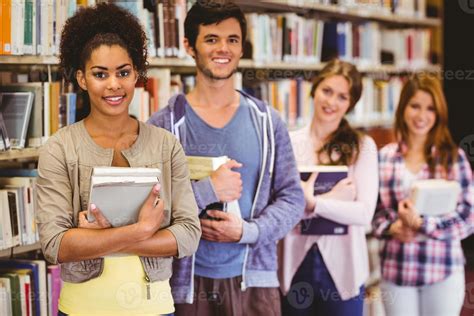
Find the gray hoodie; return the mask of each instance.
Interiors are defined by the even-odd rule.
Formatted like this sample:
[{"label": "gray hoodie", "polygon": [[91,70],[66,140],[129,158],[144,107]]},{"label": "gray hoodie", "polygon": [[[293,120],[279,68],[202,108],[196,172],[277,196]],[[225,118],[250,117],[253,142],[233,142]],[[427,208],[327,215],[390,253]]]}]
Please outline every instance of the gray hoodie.
[{"label": "gray hoodie", "polygon": [[[248,287],[278,287],[277,268],[277,242],[289,232],[302,217],[304,210],[304,198],[287,129],[276,111],[261,101],[243,92],[239,91],[251,106],[252,121],[255,125],[262,142],[262,160],[260,164],[260,175],[249,221],[244,221],[243,234],[240,243],[246,244],[241,287],[243,291]],[[148,122],[152,124],[170,130],[184,145],[186,134],[185,107],[186,100],[184,95],[180,94],[169,99],[168,106],[153,115]],[[171,282],[172,291],[175,303],[193,303],[193,297],[194,256],[185,258],[174,260]],[[209,178],[193,182],[193,190],[199,208],[203,209],[210,203],[219,202],[213,189]]]}]

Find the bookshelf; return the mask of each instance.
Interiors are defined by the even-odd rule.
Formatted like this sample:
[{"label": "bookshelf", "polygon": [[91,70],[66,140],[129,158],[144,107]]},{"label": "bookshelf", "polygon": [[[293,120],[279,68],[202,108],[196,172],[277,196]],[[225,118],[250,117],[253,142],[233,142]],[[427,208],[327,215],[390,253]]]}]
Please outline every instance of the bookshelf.
[{"label": "bookshelf", "polygon": [[[327,27],[326,23],[337,23],[338,36],[342,28],[346,39],[343,56],[339,51],[340,58],[353,62],[366,77],[374,78],[375,89],[380,89],[380,81],[387,81],[394,76],[402,76],[419,71],[430,73],[441,73],[443,68],[441,54],[439,49],[441,41],[442,17],[426,17],[427,8],[422,5],[414,5],[407,10],[406,3],[397,6],[389,1],[338,0],[338,4],[324,4],[337,1],[319,0],[235,0],[247,14],[265,15],[271,18],[287,19],[286,24],[293,33],[301,35],[299,27],[293,28],[295,24],[313,20]],[[317,39],[322,44],[316,44],[310,52],[301,53],[300,47],[287,53],[285,46],[275,56],[275,51],[268,47],[268,43],[259,48],[262,36],[275,41],[273,33],[261,34],[251,40],[252,50],[250,58],[242,59],[238,67],[243,74],[244,86],[248,83],[254,84],[257,80],[264,81],[289,80],[298,77],[308,80],[324,66],[322,52],[324,48],[322,30]],[[149,22],[153,15],[150,5],[158,7],[157,1],[137,1],[132,4],[127,2],[126,7],[136,14],[143,22],[152,43],[149,64],[150,69],[159,69],[168,71],[164,78],[170,78],[171,74],[194,74],[195,64],[191,58],[165,57],[159,53],[158,44],[163,44],[157,37],[164,36],[155,32]],[[4,69],[44,69],[48,74],[47,78],[51,79],[51,72],[57,69],[59,59],[55,56],[23,55],[19,56],[7,55],[0,55],[0,72]],[[385,60],[380,57],[387,44],[380,44],[381,39],[389,35],[399,39],[395,45],[404,44],[408,37],[413,42],[402,48],[408,52],[400,54],[394,50],[392,60]],[[352,121],[357,127],[366,128],[377,126],[387,127],[393,122],[385,117],[371,117],[370,112],[368,116],[363,115]],[[171,55],[186,56],[180,43],[183,35],[180,26],[176,39],[177,43],[172,43]],[[411,56],[409,61],[405,60],[408,54],[416,55],[415,42],[429,40],[431,46],[422,48],[421,56]],[[437,0],[412,0],[411,3],[419,3],[442,6]],[[165,98],[170,96],[170,92],[159,91],[160,105]],[[277,100],[274,96],[264,100],[280,109],[285,107],[275,105]],[[186,11],[183,11],[176,23],[181,26]],[[260,28],[249,24],[249,34]],[[299,39],[296,46],[306,45],[303,40]],[[377,47],[374,49],[364,50],[357,47]],[[352,38],[356,32],[354,42],[361,41],[353,47]],[[376,106],[368,106],[368,112],[373,108],[388,108]],[[432,35],[422,34],[426,30],[432,30]],[[155,111],[158,107],[151,107],[148,115]],[[302,111],[298,107],[298,113],[309,113],[306,109]],[[165,51],[170,40],[165,38]],[[177,4],[175,10],[185,10]],[[289,113],[281,113],[285,120]],[[56,38],[59,34],[58,29],[54,29]],[[64,22],[62,18],[57,24],[61,26]],[[292,129],[301,126],[289,124]],[[140,3],[144,3],[146,8],[140,8]],[[414,33],[407,35],[404,29]],[[314,26],[313,31],[317,32],[318,27]],[[295,21],[294,12],[299,16]],[[438,10],[438,15],[442,15],[442,10]],[[282,44],[278,41],[276,47]],[[282,93],[292,93],[287,90]],[[300,124],[305,119],[299,119]],[[56,51],[57,47],[50,51]],[[52,44],[58,45],[57,41]]]},{"label": "bookshelf", "polygon": [[6,151],[0,151],[0,162],[3,162],[15,160],[37,160],[39,155],[39,148],[27,148],[23,149],[13,149]]},{"label": "bookshelf", "polygon": [[401,26],[434,27],[443,25],[441,18],[419,17],[398,15],[388,12],[381,11],[377,5],[354,5],[348,6],[333,4],[322,4],[312,0],[296,0],[292,1],[284,0],[262,0],[258,1],[246,0],[237,0],[236,2],[243,8],[247,10],[258,10],[291,11],[301,13],[315,13],[329,17],[344,19],[369,20],[390,24],[390,25]]},{"label": "bookshelf", "polygon": [[[388,77],[405,75],[413,72],[420,71],[431,73],[441,73],[443,69],[442,46],[443,40],[442,36],[443,18],[426,17],[422,14],[417,15],[395,14],[378,7],[366,5],[347,5],[321,4],[322,0],[234,0],[248,13],[253,13],[273,15],[292,13],[296,13],[307,19],[330,21],[350,22],[354,24],[375,23],[387,29],[407,29],[420,30],[427,29],[432,30],[431,44],[435,54],[439,54],[438,58],[431,58],[434,64],[429,63],[417,66],[411,65],[387,64],[383,62],[374,64],[358,64],[358,68],[364,75],[383,79]],[[239,66],[240,70],[263,74],[264,81],[269,79],[271,71],[284,73],[283,77],[288,78],[292,75],[304,72],[307,80],[310,75],[324,68],[325,62],[271,61],[267,59],[259,60],[246,58],[241,60]],[[58,56],[22,55],[0,55],[0,71],[36,68],[46,68],[51,79],[51,71],[56,69],[58,65]],[[191,58],[163,57],[149,57],[149,66],[151,70],[167,70],[171,73],[178,74],[185,74],[194,73],[195,63]],[[356,127],[367,130],[376,140],[379,146],[387,142],[389,132],[388,127],[393,124],[393,118],[374,118],[366,116],[352,124]],[[27,148],[20,150],[11,150],[4,152],[0,152],[0,167],[8,167],[25,162],[35,163],[39,155],[40,148]],[[0,250],[0,258],[8,258],[14,255],[40,250],[39,242],[31,245],[21,246]],[[368,293],[378,290],[377,286],[380,276],[376,273],[371,275],[367,283]],[[377,247],[375,241],[368,236],[370,246],[371,255],[376,258]],[[427,3],[440,2],[436,0],[426,0]],[[339,0],[353,3],[357,0]],[[371,1],[375,4],[383,1]],[[370,314],[377,315],[376,311]],[[443,11],[439,9],[440,16]]]},{"label": "bookshelf", "polygon": [[[239,68],[244,69],[252,69],[256,70],[260,69],[273,70],[297,70],[320,71],[326,63],[322,62],[315,64],[301,64],[285,62],[273,62],[269,63],[263,62],[259,62],[249,59],[242,59],[239,64]],[[393,65],[381,65],[379,66],[359,66],[358,68],[362,73],[385,74],[389,74],[410,73],[415,71],[440,72],[442,68],[441,65],[429,65],[422,67],[400,67]],[[31,65],[58,66],[58,58],[55,56],[12,56],[0,55],[0,65]],[[184,69],[188,71],[195,69],[195,65],[194,60],[186,58],[185,59],[175,58],[162,58],[154,57],[149,59],[149,67],[171,68],[172,71],[179,72],[179,69]]]},{"label": "bookshelf", "polygon": [[21,254],[33,251],[40,250],[41,246],[39,242],[30,245],[26,245],[18,246],[11,248],[0,250],[0,258],[7,258],[13,255]]}]

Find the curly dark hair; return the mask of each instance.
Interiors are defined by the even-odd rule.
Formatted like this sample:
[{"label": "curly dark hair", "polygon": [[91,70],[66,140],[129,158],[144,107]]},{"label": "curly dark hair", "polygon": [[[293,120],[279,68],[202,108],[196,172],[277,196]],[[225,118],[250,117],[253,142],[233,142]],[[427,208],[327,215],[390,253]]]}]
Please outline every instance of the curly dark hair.
[{"label": "curly dark hair", "polygon": [[62,31],[60,45],[59,66],[64,78],[68,82],[72,82],[77,88],[76,71],[80,70],[84,71],[85,64],[91,56],[93,50],[102,45],[119,45],[127,51],[131,59],[140,79],[146,81],[147,51],[147,40],[146,35],[141,25],[136,17],[131,13],[113,4],[104,3],[100,3],[93,7],[88,7],[79,9],[74,16],[70,17],[66,22]]}]

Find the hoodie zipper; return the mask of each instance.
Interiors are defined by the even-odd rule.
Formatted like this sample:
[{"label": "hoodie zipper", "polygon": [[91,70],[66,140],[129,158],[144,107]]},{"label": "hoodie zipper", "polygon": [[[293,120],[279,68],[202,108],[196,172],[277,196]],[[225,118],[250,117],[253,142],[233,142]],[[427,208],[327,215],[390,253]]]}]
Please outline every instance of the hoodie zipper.
[{"label": "hoodie zipper", "polygon": [[[263,118],[263,134],[264,143],[263,147],[262,168],[254,200],[251,211],[250,218],[253,218],[256,204],[260,192],[261,186],[265,172],[268,156],[268,140],[267,121],[269,117],[269,114],[265,112],[265,116]],[[245,280],[246,276],[246,265],[248,258],[249,250],[249,246],[247,243],[245,250],[244,260],[242,270],[242,281],[240,285],[242,291],[245,291],[247,287]],[[252,100],[248,99],[248,102],[253,102]]]}]

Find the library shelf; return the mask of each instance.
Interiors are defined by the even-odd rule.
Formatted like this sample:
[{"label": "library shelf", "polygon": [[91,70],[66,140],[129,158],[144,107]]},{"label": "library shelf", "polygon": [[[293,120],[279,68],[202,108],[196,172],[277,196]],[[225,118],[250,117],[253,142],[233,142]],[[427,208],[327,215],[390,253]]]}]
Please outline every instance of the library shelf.
[{"label": "library shelf", "polygon": [[[288,62],[261,62],[248,59],[242,59],[239,64],[239,68],[244,69],[257,69],[272,70],[296,70],[319,71],[324,67],[325,63],[310,63]],[[417,67],[400,67],[396,65],[359,65],[359,70],[364,73],[377,73],[394,74],[418,71],[437,72],[441,71],[441,65],[429,65]],[[5,65],[45,65],[58,66],[58,58],[55,56],[6,56],[4,55],[0,57],[0,64]],[[193,70],[195,66],[194,60],[187,58],[163,58],[153,57],[149,59],[149,67],[158,67],[171,68],[174,70],[179,68],[187,70]]]},{"label": "library shelf", "polygon": [[10,248],[0,250],[0,258],[5,258],[9,257],[13,254],[14,255],[42,249],[41,248],[41,246],[39,242],[29,245],[25,245],[17,246]]},{"label": "library shelf", "polygon": [[1,151],[0,154],[0,161],[5,161],[23,159],[38,159],[39,155],[39,148],[26,148],[24,149],[12,149],[5,151]]},{"label": "library shelf", "polygon": [[348,19],[370,20],[377,21],[393,25],[397,25],[401,26],[408,25],[420,27],[434,27],[441,26],[442,22],[441,18],[421,17],[406,15],[394,14],[381,10],[378,6],[370,5],[345,6],[314,3],[314,0],[263,0],[259,1],[249,0],[237,0],[236,2],[245,9],[246,8],[253,10],[259,9],[281,11],[289,11],[305,13],[310,12],[319,13],[324,16]]}]

